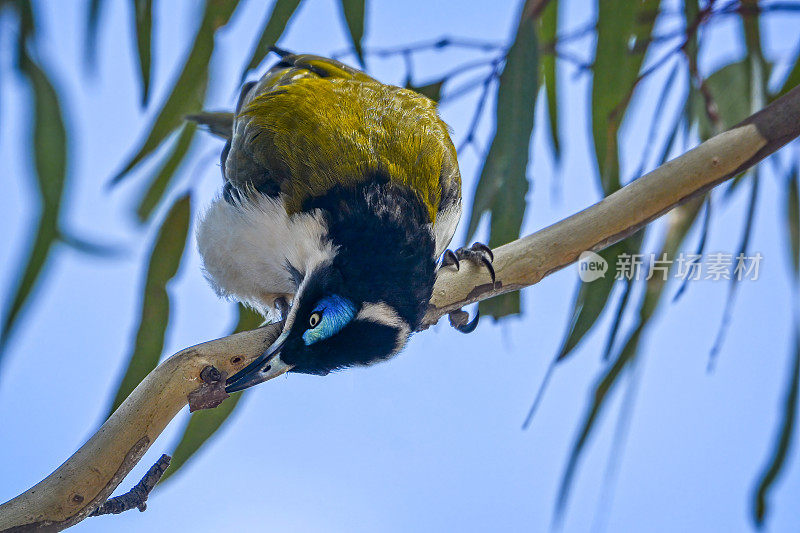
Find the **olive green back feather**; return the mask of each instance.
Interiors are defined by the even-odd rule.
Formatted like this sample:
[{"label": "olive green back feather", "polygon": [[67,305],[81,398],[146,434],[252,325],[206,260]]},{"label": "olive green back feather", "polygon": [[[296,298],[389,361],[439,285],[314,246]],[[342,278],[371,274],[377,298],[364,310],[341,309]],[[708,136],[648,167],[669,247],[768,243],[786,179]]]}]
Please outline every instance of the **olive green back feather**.
[{"label": "olive green back feather", "polygon": [[438,116],[434,102],[416,92],[380,83],[362,72],[330,59],[308,55],[287,55],[269,71],[246,97],[236,121],[229,164],[247,175],[228,177],[233,180],[258,185],[258,180],[270,181],[284,195],[289,213],[297,212],[308,198],[320,196],[335,185],[354,185],[380,173],[395,183],[414,190],[426,206],[431,222],[435,221],[443,197],[450,197],[461,188],[455,150],[445,124]]}]

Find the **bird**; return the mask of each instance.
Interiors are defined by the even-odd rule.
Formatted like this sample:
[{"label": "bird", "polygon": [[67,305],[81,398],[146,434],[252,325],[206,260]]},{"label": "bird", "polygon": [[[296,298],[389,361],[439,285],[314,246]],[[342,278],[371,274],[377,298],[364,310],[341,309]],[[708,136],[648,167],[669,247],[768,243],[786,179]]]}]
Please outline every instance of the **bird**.
[{"label": "bird", "polygon": [[[495,283],[491,249],[480,243],[453,251],[448,249],[462,211],[460,170],[448,127],[438,114],[436,103],[415,91],[379,82],[362,71],[336,60],[309,54],[295,54],[273,46],[279,60],[258,80],[243,85],[234,114],[205,112],[187,117],[228,140],[221,153],[222,190],[202,215],[197,228],[197,242],[205,275],[218,295],[238,301],[282,322],[281,334],[258,358],[226,380],[226,392],[237,392],[287,372],[320,375],[355,366],[367,366],[388,359],[402,350],[412,333],[421,328],[439,268],[457,268],[464,258],[485,265]],[[454,326],[465,333],[476,329],[477,316]]]}]

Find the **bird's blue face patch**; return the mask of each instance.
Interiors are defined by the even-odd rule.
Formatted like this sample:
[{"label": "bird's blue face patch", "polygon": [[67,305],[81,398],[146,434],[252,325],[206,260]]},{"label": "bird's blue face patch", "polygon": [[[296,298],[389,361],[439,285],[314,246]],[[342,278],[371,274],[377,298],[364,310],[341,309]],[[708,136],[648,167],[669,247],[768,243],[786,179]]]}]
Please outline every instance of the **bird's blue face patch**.
[{"label": "bird's blue face patch", "polygon": [[340,331],[352,320],[356,313],[355,305],[348,299],[336,295],[332,295],[323,298],[318,302],[313,311],[309,317],[308,329],[303,333],[302,338],[306,345],[310,345],[321,340],[327,339]]}]

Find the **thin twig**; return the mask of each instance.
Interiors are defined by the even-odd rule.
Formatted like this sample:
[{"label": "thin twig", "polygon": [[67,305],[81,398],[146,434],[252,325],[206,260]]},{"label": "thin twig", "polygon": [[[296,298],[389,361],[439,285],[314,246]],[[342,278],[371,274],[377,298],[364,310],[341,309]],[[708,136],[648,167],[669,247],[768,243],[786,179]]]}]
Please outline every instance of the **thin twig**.
[{"label": "thin twig", "polygon": [[118,514],[136,508],[141,512],[145,511],[147,507],[147,501],[149,494],[161,478],[170,464],[171,458],[169,455],[163,454],[155,464],[151,467],[140,481],[128,492],[119,496],[109,499],[99,507],[92,512],[89,516],[98,516],[108,514]]}]

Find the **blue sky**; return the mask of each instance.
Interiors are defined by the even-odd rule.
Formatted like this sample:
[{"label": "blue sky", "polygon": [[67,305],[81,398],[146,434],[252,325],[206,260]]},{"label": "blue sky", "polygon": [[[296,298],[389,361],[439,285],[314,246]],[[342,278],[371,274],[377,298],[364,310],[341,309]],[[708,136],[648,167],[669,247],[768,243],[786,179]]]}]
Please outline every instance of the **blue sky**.
[{"label": "blue sky", "polygon": [[[293,531],[545,531],[549,526],[559,482],[592,386],[601,368],[605,329],[591,335],[572,358],[559,367],[529,431],[519,429],[544,372],[563,335],[578,275],[571,267],[524,291],[525,317],[498,324],[485,320],[474,335],[461,335],[442,324],[414,337],[406,351],[388,363],[322,377],[291,375],[254,389],[225,429],[185,469],[153,494],[147,512],[89,519],[77,526],[82,531],[196,530]],[[607,531],[749,531],[750,491],[765,462],[777,428],[788,369],[792,296],[788,280],[780,181],[766,166],[751,249],[764,255],[760,280],[741,285],[728,336],[713,374],[706,371],[708,355],[720,322],[727,284],[695,281],[679,302],[665,306],[645,340],[630,429],[612,494],[604,480],[619,408],[630,400],[622,386],[614,395],[580,465],[564,523],[564,531],[579,532],[604,526]],[[87,73],[81,63],[84,2],[37,2],[45,28],[41,60],[56,79],[71,113],[71,184],[66,203],[66,225],[81,235],[123,245],[129,253],[123,259],[100,261],[61,247],[13,342],[0,379],[0,502],[14,496],[49,474],[96,429],[114,391],[135,332],[144,266],[155,228],[138,228],[132,210],[152,163],[109,194],[104,186],[145,130],[153,110],[141,114],[128,4],[111,2],[100,34],[97,73]],[[543,128],[538,128],[531,149],[529,208],[523,231],[533,232],[598,200],[587,122],[590,75],[567,65],[561,70],[564,149],[560,178],[556,178]],[[390,46],[448,35],[506,41],[515,26],[518,2],[374,2],[369,4],[366,46]],[[30,163],[26,157],[28,99],[21,79],[7,78],[0,94],[0,159],[5,163],[0,201],[0,287],[10,288],[24,254],[35,210]],[[202,278],[195,245],[169,289],[173,304],[165,354],[226,333],[233,321],[232,305],[218,300]],[[213,66],[209,108],[233,106],[240,66],[248,55],[266,7],[248,1],[217,39],[219,59]],[[195,27],[197,2],[156,2],[154,102],[163,98]],[[347,47],[346,35],[334,0],[306,0],[280,44],[288,49],[325,54]],[[195,212],[208,203],[221,183],[215,158],[222,144],[205,135],[171,194],[192,190]],[[770,498],[769,531],[796,531],[800,522],[800,477],[796,446]],[[665,72],[648,80],[633,107],[640,112],[622,128],[623,177],[632,176]],[[718,202],[707,251],[736,252],[747,192],[742,188],[728,205]],[[706,73],[744,54],[731,17],[712,28],[700,68]],[[767,53],[784,73],[797,44],[797,16],[775,15],[766,22]],[[415,64],[420,83],[474,56],[470,51],[448,50],[421,54]],[[162,453],[171,450],[188,415],[183,411],[120,488],[127,490]],[[441,107],[458,143],[469,126],[475,99],[463,98]],[[580,28],[593,19],[593,2],[576,0],[564,3],[565,28]],[[402,59],[370,61],[370,72],[386,82],[403,82]],[[476,153],[469,148],[460,157],[466,199],[470,197],[478,170]],[[484,143],[493,125],[485,119],[479,133]],[[10,56],[0,51],[3,72],[8,72]],[[553,180],[560,179],[562,194],[552,195]],[[536,121],[545,124],[540,104]]]}]

